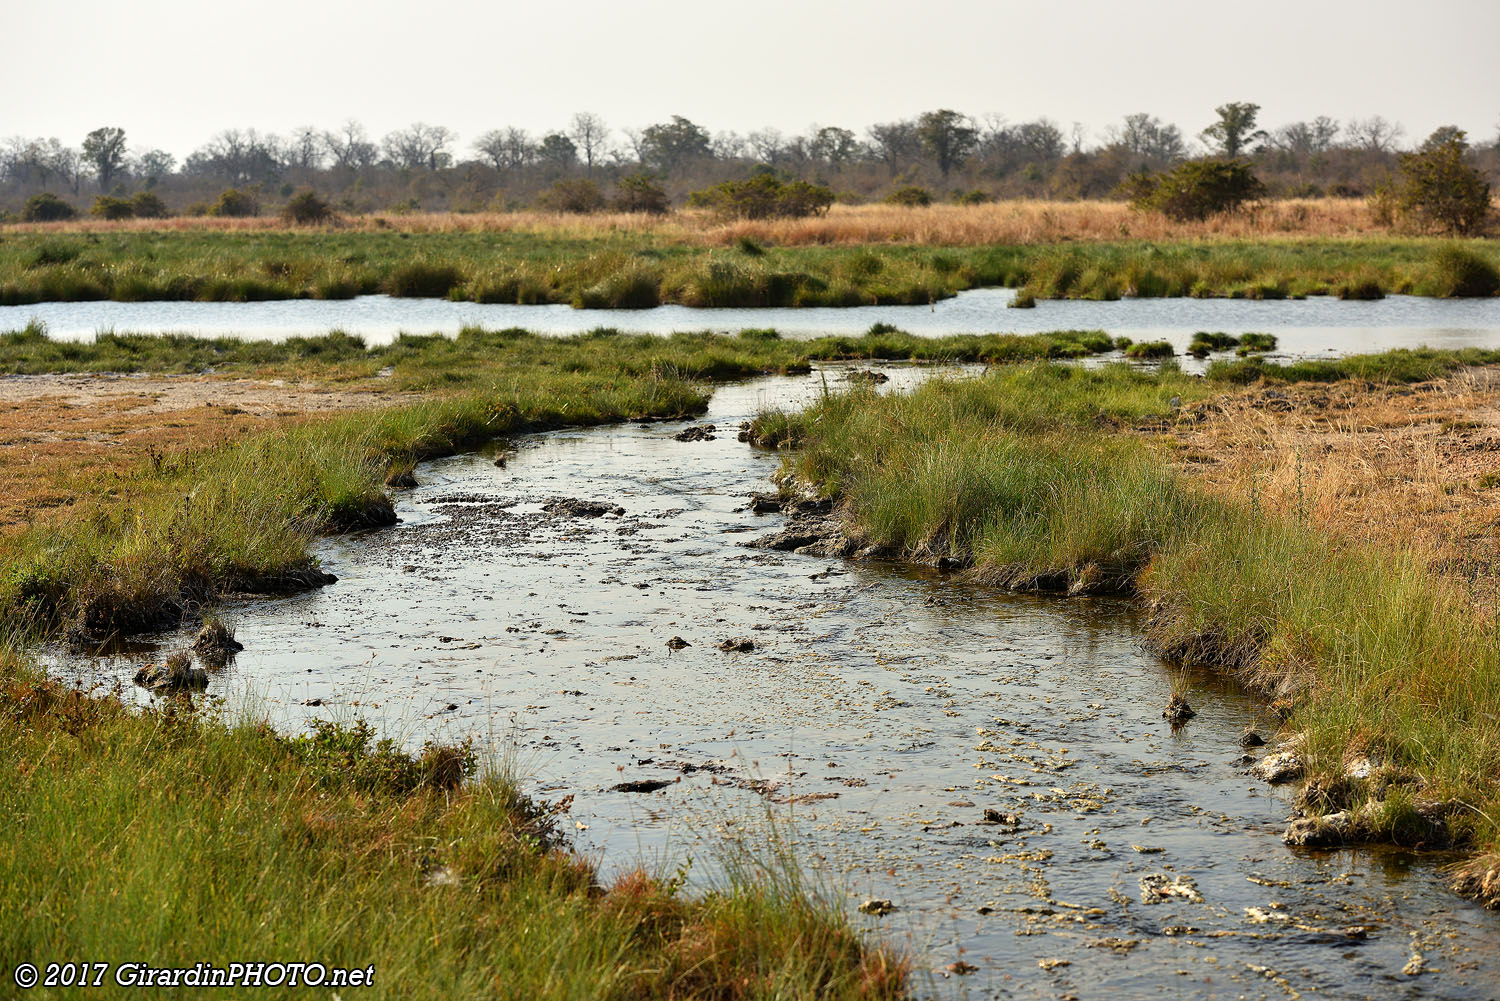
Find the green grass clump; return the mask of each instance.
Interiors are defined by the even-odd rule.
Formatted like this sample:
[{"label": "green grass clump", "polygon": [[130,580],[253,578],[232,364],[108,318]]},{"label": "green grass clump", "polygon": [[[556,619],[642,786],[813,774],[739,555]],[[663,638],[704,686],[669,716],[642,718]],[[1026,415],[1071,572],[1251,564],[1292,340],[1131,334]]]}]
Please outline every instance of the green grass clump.
[{"label": "green grass clump", "polygon": [[1124,349],[1124,353],[1127,358],[1138,360],[1152,360],[1172,357],[1175,353],[1171,344],[1163,340],[1144,342],[1136,342],[1131,344]]},{"label": "green grass clump", "polygon": [[[307,736],[282,736],[259,720],[229,721],[177,698],[156,709],[133,711],[114,696],[92,697],[45,678],[0,650],[0,800],[11,834],[0,843],[0,954],[16,959],[76,955],[145,960],[155,967],[190,967],[203,960],[317,961],[332,966],[374,968],[372,985],[357,990],[369,998],[523,997],[539,999],[688,997],[889,998],[902,997],[906,963],[882,948],[865,946],[836,908],[788,866],[733,867],[712,893],[700,893],[639,873],[602,886],[594,866],[571,852],[557,830],[560,814],[521,795],[513,775],[491,764],[479,769],[468,746],[431,746],[410,754],[360,724],[319,723]],[[306,987],[256,990],[267,998],[306,997]],[[197,988],[195,997],[243,997],[243,990]]]},{"label": "green grass clump", "polygon": [[1188,354],[1198,359],[1206,358],[1210,353],[1228,350],[1239,346],[1240,338],[1220,332],[1209,332],[1199,331],[1194,334],[1187,350]]},{"label": "green grass clump", "polygon": [[1474,251],[1451,245],[1443,245],[1432,255],[1429,266],[1419,283],[1418,290],[1423,294],[1441,297],[1490,297],[1500,292],[1500,269],[1489,258]]},{"label": "green grass clump", "polygon": [[1237,353],[1243,356],[1254,353],[1274,351],[1279,343],[1276,336],[1268,333],[1250,332],[1239,337],[1239,345]]},{"label": "green grass clump", "polygon": [[455,266],[417,261],[395,268],[385,281],[384,290],[391,295],[399,297],[447,297],[463,280],[463,274]]},{"label": "green grass clump", "polygon": [[1334,382],[1354,379],[1382,383],[1413,383],[1438,378],[1465,367],[1500,364],[1500,350],[1472,348],[1454,349],[1417,348],[1413,349],[1396,349],[1378,354],[1346,356],[1342,358],[1295,361],[1273,364],[1254,357],[1233,361],[1223,360],[1210,363],[1206,377],[1212,381],[1243,385],[1262,380],[1274,382]]}]

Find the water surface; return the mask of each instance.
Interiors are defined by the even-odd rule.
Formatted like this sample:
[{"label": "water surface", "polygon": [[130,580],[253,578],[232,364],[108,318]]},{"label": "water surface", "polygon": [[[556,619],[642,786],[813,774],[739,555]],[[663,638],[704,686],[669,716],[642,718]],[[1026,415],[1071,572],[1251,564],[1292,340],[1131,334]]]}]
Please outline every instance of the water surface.
[{"label": "water surface", "polygon": [[126,303],[109,301],[0,307],[0,330],[18,329],[33,319],[43,321],[54,338],[89,339],[98,331],[175,332],[268,339],[340,329],[376,344],[390,342],[399,332],[452,334],[468,324],[494,329],[518,327],[545,334],[571,334],[608,326],[631,332],[722,331],[772,327],[791,337],[861,333],[880,321],[920,335],[996,332],[1030,333],[1066,329],[1102,329],[1139,340],[1165,337],[1181,351],[1196,330],[1276,333],[1283,353],[1298,357],[1384,350],[1396,347],[1500,347],[1500,299],[1441,300],[1398,295],[1374,302],[1346,302],[1327,297],[1274,301],[1176,298],[1130,299],[1108,302],[1072,300],[1040,301],[1035,309],[1007,309],[1015,293],[1007,289],[978,289],[929,305],[835,308],[699,309],[673,305],[646,310],[577,310],[564,305],[527,306],[371,296],[347,300],[289,300],[253,303],[156,302]]}]

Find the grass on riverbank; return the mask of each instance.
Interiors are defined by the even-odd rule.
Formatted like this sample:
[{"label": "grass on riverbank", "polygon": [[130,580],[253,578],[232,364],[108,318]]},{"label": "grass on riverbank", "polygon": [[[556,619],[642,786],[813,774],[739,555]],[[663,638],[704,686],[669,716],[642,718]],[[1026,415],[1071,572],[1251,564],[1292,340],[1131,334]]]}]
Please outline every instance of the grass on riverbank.
[{"label": "grass on riverbank", "polygon": [[[1274,298],[1328,293],[1363,299],[1401,291],[1436,296],[1495,294],[1496,250],[1485,240],[1458,241],[1368,233],[1305,236],[1233,226],[1179,232],[1153,227],[1145,217],[1076,239],[1045,212],[1022,211],[1024,234],[1008,234],[998,207],[976,224],[959,209],[947,215],[867,213],[839,231],[827,219],[810,223],[824,238],[795,224],[744,224],[717,236],[688,226],[590,226],[563,220],[497,228],[157,229],[123,228],[8,231],[0,235],[0,304],[107,299],[233,301],[301,298],[340,299],[375,293],[501,303],[562,303],[595,308],[641,308],[670,302],[702,307],[833,306],[928,303],[976,287],[1019,286],[1040,299],[1187,296]],[[1473,265],[1456,271],[1443,255],[1456,249]]]},{"label": "grass on riverbank", "polygon": [[555,337],[514,330],[463,329],[456,336],[403,334],[387,345],[367,346],[363,339],[340,332],[270,341],[173,335],[100,333],[93,341],[58,341],[49,337],[43,324],[33,323],[21,330],[0,334],[0,374],[117,373],[195,373],[210,370],[222,374],[274,376],[319,381],[369,379],[389,366],[393,389],[489,388],[509,375],[544,369],[566,372],[607,372],[626,377],[664,370],[688,379],[734,378],[759,373],[805,371],[811,362],[858,360],[997,363],[1054,358],[1076,358],[1111,351],[1114,341],[1101,331],[1060,331],[1031,335],[996,334],[919,337],[879,323],[864,335],[789,340],[770,330],[746,330],[735,336],[706,332],[665,335],[627,334],[605,327],[582,335]]},{"label": "grass on riverbank", "polygon": [[[237,961],[310,962],[374,970],[373,985],[357,992],[371,998],[505,997],[551,999],[723,998],[892,998],[904,995],[905,961],[867,944],[785,861],[731,874],[714,893],[690,893],[672,882],[637,873],[602,887],[592,865],[569,852],[555,828],[559,813],[521,797],[509,775],[491,770],[460,783],[471,753],[464,747],[432,748],[415,757],[380,744],[360,725],[330,726],[302,739],[280,736],[259,722],[225,722],[180,700],[138,712],[112,696],[92,697],[44,679],[0,649],[0,809],[10,821],[0,849],[0,952],[9,968],[20,962],[144,961],[157,968]],[[307,996],[307,987],[255,990],[268,998]],[[195,996],[234,996],[244,991],[197,989]]]},{"label": "grass on riverbank", "polygon": [[[1317,811],[1355,810],[1368,836],[1422,844],[1453,837],[1491,855],[1475,864],[1484,873],[1500,861],[1500,724],[1500,626],[1474,609],[1462,587],[1433,573],[1419,555],[1399,545],[1375,546],[1315,528],[1303,518],[1265,511],[1254,498],[1216,499],[1193,487],[1147,442],[1101,430],[1171,416],[1171,396],[1190,401],[1208,389],[1167,366],[1157,376],[1121,366],[1092,371],[1042,364],[1003,370],[977,380],[931,382],[910,393],[880,397],[860,390],[828,397],[801,414],[770,417],[776,432],[802,446],[788,461],[791,471],[843,503],[849,520],[863,539],[911,558],[955,557],[1002,584],[1080,591],[1116,588],[1137,594],[1151,609],[1151,639],[1169,656],[1221,666],[1270,695],[1290,713],[1290,725],[1305,732]],[[1349,779],[1344,766],[1362,755],[1381,765],[1369,780]]]}]

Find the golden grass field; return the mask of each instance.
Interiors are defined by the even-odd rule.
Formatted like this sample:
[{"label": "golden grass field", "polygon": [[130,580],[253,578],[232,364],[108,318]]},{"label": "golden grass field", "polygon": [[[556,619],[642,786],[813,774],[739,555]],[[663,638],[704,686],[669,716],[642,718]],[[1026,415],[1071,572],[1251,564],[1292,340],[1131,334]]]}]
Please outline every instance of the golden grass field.
[{"label": "golden grass field", "polygon": [[[500,213],[381,213],[342,217],[330,227],[360,231],[531,233],[578,238],[616,234],[649,234],[665,240],[708,245],[730,244],[743,237],[783,246],[888,243],[959,246],[1129,240],[1163,241],[1302,236],[1318,238],[1365,236],[1393,232],[1374,221],[1366,199],[1309,199],[1265,202],[1248,210],[1199,222],[1174,222],[1156,213],[1141,213],[1118,201],[1008,201],[977,205],[937,204],[920,208],[881,204],[833,206],[825,215],[791,220],[727,221],[701,210],[681,210],[662,217],[619,212],[584,215],[539,211]],[[249,218],[187,217],[109,221],[86,219],[56,223],[12,223],[4,231],[50,233],[274,231],[288,228],[276,215]]]}]

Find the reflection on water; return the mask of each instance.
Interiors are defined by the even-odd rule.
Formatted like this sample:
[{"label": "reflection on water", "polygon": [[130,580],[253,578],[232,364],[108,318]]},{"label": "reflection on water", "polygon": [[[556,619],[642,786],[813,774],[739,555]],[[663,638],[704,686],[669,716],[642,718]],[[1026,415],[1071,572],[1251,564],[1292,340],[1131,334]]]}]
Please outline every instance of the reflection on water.
[{"label": "reflection on water", "polygon": [[[521,438],[503,469],[479,453],[424,465],[393,529],[321,544],[337,585],[290,599],[245,601],[228,609],[248,650],[209,689],[234,698],[252,692],[284,726],[362,714],[415,744],[429,737],[516,740],[542,797],[573,795],[577,844],[614,867],[694,856],[693,877],[708,879],[725,843],[758,844],[772,823],[790,836],[802,861],[844,896],[856,923],[909,947],[920,959],[919,993],[945,997],[1381,997],[1496,997],[1500,992],[1500,918],[1450,896],[1434,859],[1373,852],[1294,853],[1280,843],[1287,798],[1243,774],[1236,737],[1249,724],[1273,731],[1253,700],[1209,677],[1194,679],[1189,696],[1199,716],[1175,731],[1161,717],[1173,677],[1139,647],[1135,610],[1119,600],[1021,597],[926,572],[777,553],[741,546],[781,521],[745,510],[747,492],[764,488],[777,459],[735,441],[736,424],[762,405],[800,402],[822,384],[812,379],[768,379],[720,390],[712,401],[713,441],[676,442],[677,423],[569,431]],[[1144,903],[1143,878],[1188,878],[1201,898]],[[606,502],[624,513],[581,518],[545,512],[556,496]],[[138,655],[65,667],[108,677],[129,676]],[[866,897],[892,900],[896,913],[875,919],[854,910]],[[1400,972],[1415,952],[1437,971],[1410,978]],[[666,783],[647,794],[612,791],[633,780]],[[911,384],[922,373],[893,367],[891,387]],[[943,968],[961,958],[979,971],[949,978]],[[717,649],[731,637],[752,640],[747,654]]]},{"label": "reflection on water", "polygon": [[670,305],[648,310],[576,310],[564,305],[526,306],[372,296],[343,301],[297,300],[252,303],[92,302],[0,307],[0,330],[18,329],[34,318],[45,322],[53,337],[82,340],[101,330],[157,332],[174,331],[268,339],[340,329],[383,344],[400,332],[453,334],[466,324],[492,328],[521,327],[541,333],[568,334],[608,326],[631,332],[720,331],[773,327],[788,336],[862,332],[879,321],[922,335],[1003,331],[1025,333],[1065,329],[1104,329],[1136,339],[1166,337],[1182,350],[1196,330],[1273,332],[1281,339],[1283,352],[1298,356],[1380,350],[1411,345],[1500,347],[1500,299],[1440,300],[1397,295],[1375,302],[1345,302],[1330,298],[1272,301],[1209,299],[1130,299],[1113,302],[1041,301],[1034,310],[1007,309],[1013,290],[981,288],[930,305],[841,308],[701,309]]}]

